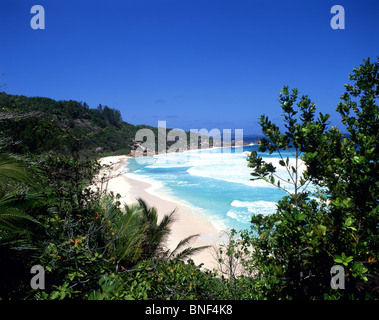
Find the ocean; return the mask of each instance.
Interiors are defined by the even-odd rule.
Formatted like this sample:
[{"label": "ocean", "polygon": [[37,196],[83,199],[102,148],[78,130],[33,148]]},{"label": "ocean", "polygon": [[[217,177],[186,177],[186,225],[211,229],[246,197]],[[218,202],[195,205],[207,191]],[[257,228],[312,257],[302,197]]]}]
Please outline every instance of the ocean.
[{"label": "ocean", "polygon": [[[250,181],[252,169],[247,167],[247,156],[254,150],[258,150],[258,145],[251,145],[242,147],[218,148],[199,150],[190,150],[185,152],[161,154],[151,157],[132,158],[128,160],[126,167],[130,176],[151,183],[153,187],[149,189],[149,192],[155,193],[162,198],[173,199],[186,203],[194,208],[194,213],[201,217],[210,220],[218,230],[229,228],[240,230],[249,228],[252,215],[259,214],[267,215],[275,212],[277,201],[288,193],[261,180],[257,181]],[[279,176],[286,176],[286,170],[278,165],[279,154],[258,153],[263,159],[277,165]],[[288,157],[293,160],[291,152],[282,152],[283,157]]]}]

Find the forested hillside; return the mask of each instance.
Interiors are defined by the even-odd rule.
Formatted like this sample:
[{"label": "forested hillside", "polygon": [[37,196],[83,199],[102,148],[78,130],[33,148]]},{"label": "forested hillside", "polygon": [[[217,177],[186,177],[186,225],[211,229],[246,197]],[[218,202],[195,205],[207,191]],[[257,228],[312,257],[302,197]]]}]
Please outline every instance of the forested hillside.
[{"label": "forested hillside", "polygon": [[135,126],[122,120],[120,110],[100,105],[95,109],[91,109],[86,102],[68,101],[57,101],[49,98],[37,97],[28,97],[20,95],[12,95],[1,92],[0,97],[0,119],[1,123],[0,138],[0,145],[7,144],[7,151],[20,154],[29,153],[38,154],[51,151],[83,157],[96,157],[114,154],[129,154],[133,147],[133,143],[136,132],[142,128],[149,128],[157,134],[157,128],[144,125]]}]

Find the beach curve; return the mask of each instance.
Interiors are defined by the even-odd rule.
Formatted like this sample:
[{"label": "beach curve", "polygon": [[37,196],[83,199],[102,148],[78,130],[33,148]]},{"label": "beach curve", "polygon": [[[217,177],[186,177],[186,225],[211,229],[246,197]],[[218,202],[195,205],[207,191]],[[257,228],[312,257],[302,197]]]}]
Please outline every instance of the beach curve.
[{"label": "beach curve", "polygon": [[214,247],[221,243],[224,234],[212,224],[212,222],[199,216],[196,212],[196,208],[185,203],[171,196],[164,194],[161,189],[158,193],[156,188],[154,188],[153,184],[146,180],[124,170],[128,160],[131,156],[122,155],[105,157],[98,160],[101,165],[105,164],[110,166],[109,168],[100,170],[99,176],[105,176],[109,177],[105,190],[108,193],[112,192],[121,196],[119,200],[122,205],[137,203],[137,198],[143,199],[148,205],[157,209],[158,215],[158,222],[166,214],[168,214],[175,210],[175,221],[171,228],[171,233],[168,238],[167,243],[168,249],[173,250],[181,240],[191,235],[200,234],[190,245],[194,247],[209,245],[210,247],[190,257],[197,265],[203,264],[204,268],[212,270],[216,267],[217,263],[214,257]]}]

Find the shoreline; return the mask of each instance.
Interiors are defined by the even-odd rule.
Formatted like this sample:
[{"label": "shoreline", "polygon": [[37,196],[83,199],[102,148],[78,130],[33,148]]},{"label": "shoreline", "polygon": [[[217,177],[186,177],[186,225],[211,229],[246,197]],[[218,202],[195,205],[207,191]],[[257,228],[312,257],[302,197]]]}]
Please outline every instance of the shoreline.
[{"label": "shoreline", "polygon": [[[234,140],[233,141],[230,145],[228,145],[224,146],[222,142],[221,145],[217,146],[210,146],[206,148],[202,148],[200,145],[200,148],[194,148],[191,146],[187,146],[186,150],[181,150],[177,149],[174,151],[175,150],[170,150],[170,148],[160,152],[159,151],[155,151],[153,155],[157,155],[171,153],[178,153],[194,151],[201,150],[208,150],[222,148],[235,148],[239,147],[250,146],[258,145],[261,143],[253,142],[242,142],[242,144],[241,145],[237,145],[233,144]],[[135,155],[136,150],[138,147],[142,147],[140,142],[136,142],[133,147],[134,147],[128,155],[125,155],[128,157],[137,158]],[[147,150],[145,149],[146,150],[142,152],[143,156],[147,156]]]},{"label": "shoreline", "polygon": [[103,175],[110,178],[105,188],[106,193],[112,192],[120,194],[121,198],[119,200],[123,205],[137,203],[137,198],[142,198],[148,205],[157,209],[158,215],[158,223],[165,214],[168,214],[175,210],[175,221],[171,228],[171,232],[167,241],[167,248],[173,250],[181,240],[191,235],[200,234],[189,246],[193,247],[208,245],[211,246],[192,256],[191,259],[198,265],[202,263],[204,268],[211,270],[217,267],[217,262],[215,257],[214,247],[222,242],[222,232],[215,227],[210,220],[205,219],[201,217],[195,212],[196,208],[169,196],[169,199],[158,192],[149,192],[149,189],[154,188],[153,184],[139,179],[134,175],[127,172],[123,169],[126,164],[128,159],[134,157],[125,155],[123,156],[111,156],[102,158],[97,161],[101,164],[106,164],[111,166],[110,168],[100,172],[99,176]]}]

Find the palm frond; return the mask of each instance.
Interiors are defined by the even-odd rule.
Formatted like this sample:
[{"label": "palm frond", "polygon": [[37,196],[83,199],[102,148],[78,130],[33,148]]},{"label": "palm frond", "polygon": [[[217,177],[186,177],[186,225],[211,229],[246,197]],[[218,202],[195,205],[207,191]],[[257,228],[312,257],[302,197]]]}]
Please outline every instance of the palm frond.
[{"label": "palm frond", "polygon": [[17,208],[21,210],[25,210],[29,208],[37,203],[42,200],[42,198],[40,194],[31,192],[27,192],[26,190],[22,191],[12,192],[1,197],[0,198],[0,208],[8,207],[12,207]]},{"label": "palm frond", "polygon": [[140,223],[139,217],[138,215],[141,209],[138,205],[133,205],[129,206],[125,206],[124,212],[119,218],[119,222],[117,225],[118,238],[117,243],[117,251],[118,263],[126,259],[130,261],[136,261],[141,256],[142,252],[142,245],[144,238],[145,229]]},{"label": "palm frond", "polygon": [[15,233],[24,231],[24,230],[28,223],[33,222],[37,223],[37,221],[30,216],[26,214],[20,210],[16,208],[1,208],[0,206],[0,231],[6,231]]},{"label": "palm frond", "polygon": [[33,186],[33,181],[30,176],[31,169],[28,166],[26,161],[16,157],[10,156],[0,155],[0,178],[8,178],[17,181],[23,182]]},{"label": "palm frond", "polygon": [[180,249],[190,244],[193,240],[199,236],[199,234],[195,234],[190,236],[189,236],[181,240],[176,247],[168,256],[168,261],[169,259],[180,260],[184,260],[197,253],[201,251],[210,247],[209,245],[197,247],[191,248],[193,247],[188,247],[183,250],[179,252]]},{"label": "palm frond", "polygon": [[175,221],[174,217],[175,211],[174,211],[169,214],[164,216],[158,225],[153,225],[150,231],[150,238],[152,242],[158,244],[158,245],[164,243],[167,239],[171,232],[171,226],[174,222]]},{"label": "palm frond", "polygon": [[176,248],[172,251],[170,255],[173,256],[175,256],[178,251],[183,247],[190,244],[191,240],[192,241],[200,235],[198,234],[194,234],[196,235],[192,235],[183,239],[177,244]]},{"label": "palm frond", "polygon": [[189,247],[180,252],[173,257],[174,260],[184,260],[197,253],[201,251],[210,247],[209,245],[205,245],[207,246],[194,247],[196,248]]},{"label": "palm frond", "polygon": [[21,195],[17,193],[11,193],[0,198],[0,230],[5,230],[15,232],[21,232],[30,222],[37,223],[39,222],[30,216],[26,214],[23,210],[27,204],[24,201],[29,202],[29,206],[35,199],[31,194],[29,198],[28,195]]},{"label": "palm frond", "polygon": [[139,204],[126,205],[122,210],[118,205],[112,196],[108,195],[101,198],[101,213],[106,222],[108,233],[106,234],[108,250],[109,254],[119,263],[123,261],[129,262],[138,260],[141,255],[142,250],[141,247],[145,234],[143,225],[141,224],[140,215],[142,210]]},{"label": "palm frond", "polygon": [[137,198],[137,200],[142,210],[141,211],[141,219],[143,223],[146,222],[150,223],[152,225],[156,225],[157,223],[158,215],[156,209],[153,207],[149,207],[146,202],[142,199],[141,198]]},{"label": "palm frond", "polygon": [[22,233],[31,222],[36,223],[38,222],[23,211],[37,202],[36,201],[40,197],[34,193],[29,193],[21,188],[21,190],[11,192],[7,194],[3,191],[7,189],[6,182],[7,179],[25,183],[29,185],[34,185],[30,175],[31,170],[30,170],[26,161],[14,156],[6,155],[0,155],[0,205],[0,228],[2,241],[11,234]]}]

